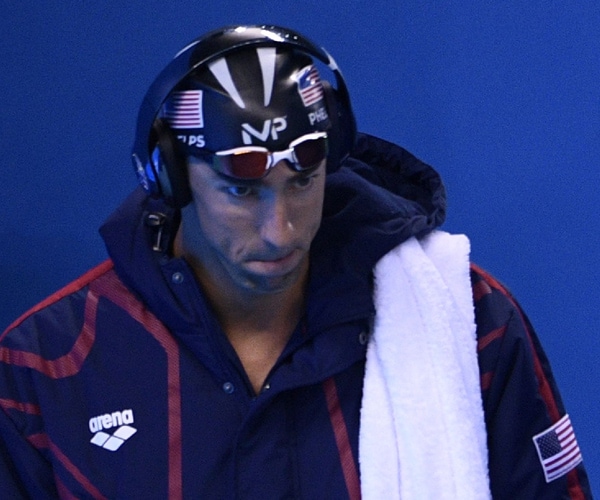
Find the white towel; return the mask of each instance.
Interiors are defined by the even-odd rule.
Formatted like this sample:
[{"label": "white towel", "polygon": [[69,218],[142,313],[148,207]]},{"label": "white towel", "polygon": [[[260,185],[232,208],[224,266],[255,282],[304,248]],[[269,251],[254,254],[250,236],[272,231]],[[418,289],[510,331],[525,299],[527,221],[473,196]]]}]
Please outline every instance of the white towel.
[{"label": "white towel", "polygon": [[364,500],[399,499],[406,500],[491,499],[488,476],[486,436],[477,365],[474,312],[469,273],[470,242],[465,236],[436,231],[420,241],[413,237],[382,258],[375,268],[375,295],[376,315],[373,333],[367,353],[359,444],[359,454],[362,496]]}]

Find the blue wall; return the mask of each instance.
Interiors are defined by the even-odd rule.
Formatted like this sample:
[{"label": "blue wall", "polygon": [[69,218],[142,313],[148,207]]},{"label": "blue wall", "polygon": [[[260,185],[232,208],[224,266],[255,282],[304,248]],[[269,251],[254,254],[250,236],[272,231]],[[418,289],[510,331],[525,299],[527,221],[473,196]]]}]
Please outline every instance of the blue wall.
[{"label": "blue wall", "polygon": [[0,23],[0,203],[0,278],[3,284],[0,306],[0,330],[16,316],[106,256],[96,228],[135,184],[128,157],[137,108],[149,82],[183,43],[212,28],[238,22],[270,22],[294,27],[326,47],[336,57],[350,85],[360,129],[400,143],[442,172],[449,192],[448,230],[471,236],[474,259],[507,283],[526,308],[545,345],[576,429],[595,490],[600,491],[599,370],[597,360],[600,353],[599,235],[600,137],[600,4],[595,0],[572,2],[506,0],[502,1],[410,2],[306,0],[302,3],[273,1],[188,1],[130,0],[126,2],[55,2],[48,0],[22,0],[17,8],[4,6]]}]

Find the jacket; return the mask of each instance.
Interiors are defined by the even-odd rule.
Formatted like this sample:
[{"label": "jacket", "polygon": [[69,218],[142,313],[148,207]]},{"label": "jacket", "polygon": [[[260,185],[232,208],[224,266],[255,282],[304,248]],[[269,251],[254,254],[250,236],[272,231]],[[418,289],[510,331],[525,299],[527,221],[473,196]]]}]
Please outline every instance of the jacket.
[{"label": "jacket", "polygon": [[[306,312],[259,394],[255,394],[233,349],[226,339],[186,261],[169,255],[169,244],[178,224],[178,213],[137,189],[100,229],[111,257],[16,320],[0,338],[0,490],[11,498],[273,498],[360,498],[358,439],[365,356],[373,315],[372,268],[383,255],[411,236],[422,237],[444,222],[445,192],[439,175],[404,149],[363,133],[353,154],[337,172],[328,175],[322,225],[312,245]],[[490,482],[494,498],[592,498],[583,464],[547,483],[533,439],[566,415],[547,360],[528,319],[508,290],[488,273],[473,264],[472,275],[482,392],[488,437]]]}]

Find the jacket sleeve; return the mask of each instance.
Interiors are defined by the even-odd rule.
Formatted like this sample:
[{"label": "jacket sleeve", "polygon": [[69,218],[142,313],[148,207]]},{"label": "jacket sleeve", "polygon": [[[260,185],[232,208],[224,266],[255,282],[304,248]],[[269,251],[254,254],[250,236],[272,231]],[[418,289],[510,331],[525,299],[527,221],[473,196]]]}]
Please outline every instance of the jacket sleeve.
[{"label": "jacket sleeve", "polygon": [[11,332],[18,332],[17,328],[7,330],[0,339],[0,497],[13,499],[45,499],[58,498],[53,467],[48,455],[47,441],[37,397],[36,385],[31,377],[31,372],[14,361],[12,354],[27,348],[18,341],[11,344],[7,340]]},{"label": "jacket sleeve", "polygon": [[51,465],[44,457],[39,450],[28,441],[26,437],[20,434],[4,409],[0,410],[0,489],[3,498],[20,499],[53,499],[58,497]]},{"label": "jacket sleeve", "polygon": [[[472,278],[477,331],[479,366],[488,439],[490,483],[493,499],[530,499],[534,498],[575,499],[592,498],[587,476],[577,444],[570,437],[568,444],[560,441],[559,434],[552,429],[562,418],[568,419],[548,362],[535,332],[525,314],[508,290],[482,269],[472,264]],[[555,463],[563,464],[560,468],[553,467]]]}]

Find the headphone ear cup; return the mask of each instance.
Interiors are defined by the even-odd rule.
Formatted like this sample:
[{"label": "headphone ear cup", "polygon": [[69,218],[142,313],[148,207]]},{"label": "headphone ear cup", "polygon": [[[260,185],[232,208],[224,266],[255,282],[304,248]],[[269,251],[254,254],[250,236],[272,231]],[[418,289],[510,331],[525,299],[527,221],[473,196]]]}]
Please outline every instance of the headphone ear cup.
[{"label": "headphone ear cup", "polygon": [[328,131],[329,143],[329,153],[327,163],[327,174],[336,171],[344,160],[349,156],[354,146],[356,138],[356,125],[354,116],[352,111],[347,103],[347,99],[343,99],[339,92],[327,81],[321,81],[324,89],[327,110],[332,126],[330,131]]},{"label": "headphone ear cup", "polygon": [[168,204],[176,208],[181,208],[186,205],[191,201],[191,194],[188,180],[186,159],[176,148],[176,138],[165,122],[161,119],[156,119],[153,125],[152,135],[155,140],[155,146],[150,159],[154,168],[159,194]]}]

